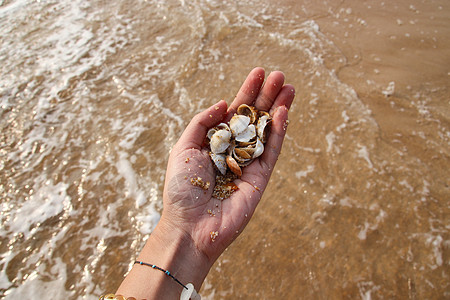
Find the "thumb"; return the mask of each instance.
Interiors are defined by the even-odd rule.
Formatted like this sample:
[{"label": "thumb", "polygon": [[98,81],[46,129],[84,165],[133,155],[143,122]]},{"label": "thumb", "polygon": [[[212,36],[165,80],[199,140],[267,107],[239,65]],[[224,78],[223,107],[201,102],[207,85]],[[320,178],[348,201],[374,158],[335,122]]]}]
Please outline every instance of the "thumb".
[{"label": "thumb", "polygon": [[205,137],[207,133],[208,129],[221,122],[223,119],[227,110],[227,104],[224,100],[220,100],[217,104],[214,105],[194,116],[190,123],[188,125],[180,138],[177,143],[177,147],[181,148],[180,150],[192,148],[201,149]]}]

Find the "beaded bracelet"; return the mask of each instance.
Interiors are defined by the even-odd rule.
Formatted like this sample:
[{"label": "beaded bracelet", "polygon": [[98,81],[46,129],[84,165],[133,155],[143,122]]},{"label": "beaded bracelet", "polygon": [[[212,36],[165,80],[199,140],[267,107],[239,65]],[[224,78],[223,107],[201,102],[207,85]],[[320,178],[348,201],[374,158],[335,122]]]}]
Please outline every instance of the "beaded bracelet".
[{"label": "beaded bracelet", "polygon": [[[168,276],[170,277],[184,288],[181,294],[180,300],[189,300],[187,299],[196,300],[201,300],[200,296],[196,291],[192,283],[188,283],[187,285],[182,284],[179,280],[174,277],[170,272],[159,267],[155,265],[147,263],[140,261],[135,261],[134,264],[144,265],[163,272]],[[121,295],[109,294],[105,294],[107,295],[103,295],[98,299],[101,300],[136,300],[136,298],[132,297],[127,298]]]},{"label": "beaded bracelet", "polygon": [[168,276],[170,277],[179,284],[185,289],[188,290],[188,288],[184,285],[177,279],[168,271],[161,268],[155,265],[147,263],[140,261],[135,261],[134,264],[136,264],[148,266],[154,269],[155,269],[159,270],[163,272]]}]

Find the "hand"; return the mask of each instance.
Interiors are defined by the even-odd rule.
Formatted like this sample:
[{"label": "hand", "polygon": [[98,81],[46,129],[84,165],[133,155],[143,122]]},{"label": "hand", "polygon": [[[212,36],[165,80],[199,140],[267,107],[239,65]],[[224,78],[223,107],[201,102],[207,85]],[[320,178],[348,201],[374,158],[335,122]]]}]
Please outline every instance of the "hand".
[{"label": "hand", "polygon": [[[257,205],[268,182],[276,161],[280,152],[286,128],[287,112],[294,98],[294,88],[290,85],[283,86],[285,76],[280,72],[274,72],[270,74],[264,87],[264,69],[256,68],[248,76],[235,99],[228,110],[225,101],[221,101],[194,117],[171,152],[167,170],[164,193],[164,203],[163,220],[171,223],[174,230],[181,230],[192,238],[197,248],[207,256],[209,260],[214,262],[243,229],[250,219]],[[212,193],[215,182],[215,171],[207,150],[202,146],[208,129],[223,121],[227,122],[235,112],[238,106],[244,103],[253,105],[260,110],[269,111],[273,117],[272,129],[263,154],[250,165],[242,169],[243,173],[240,179],[235,180],[238,190],[228,198],[222,201],[212,197]],[[191,181],[199,178],[203,184],[209,185],[208,189],[193,185]]]},{"label": "hand", "polygon": [[[293,86],[284,84],[284,74],[278,71],[270,73],[264,85],[264,69],[256,68],[251,71],[228,110],[227,105],[223,100],[195,116],[189,124],[172,150],[168,162],[163,198],[164,209],[158,225],[141,253],[139,260],[148,261],[155,264],[162,264],[162,268],[170,268],[172,274],[177,273],[178,280],[192,282],[198,289],[215,261],[221,254],[243,230],[251,218],[268,182],[280,152],[286,129],[288,112],[295,95]],[[234,181],[238,188],[230,197],[222,201],[212,197],[215,180],[215,171],[207,149],[203,146],[208,129],[222,122],[228,122],[236,111],[237,107],[243,103],[253,105],[260,110],[269,111],[273,118],[271,131],[263,154],[242,170],[242,176]],[[162,285],[167,287],[169,279],[160,279],[156,285],[138,295],[156,295],[155,290],[158,286],[161,293],[167,297],[170,290],[163,291]],[[126,286],[137,290],[140,285],[131,283],[130,275],[140,277],[134,268],[120,288],[118,292],[127,292]],[[180,294],[181,289],[174,294],[174,299]],[[194,185],[193,181],[201,182],[200,186]],[[150,277],[144,280],[148,286]]]}]

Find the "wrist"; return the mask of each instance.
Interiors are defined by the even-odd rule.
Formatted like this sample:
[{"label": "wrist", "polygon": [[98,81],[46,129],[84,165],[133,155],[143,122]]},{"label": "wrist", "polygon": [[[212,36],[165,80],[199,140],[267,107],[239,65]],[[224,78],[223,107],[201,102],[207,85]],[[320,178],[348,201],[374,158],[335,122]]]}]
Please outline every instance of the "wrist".
[{"label": "wrist", "polygon": [[[174,228],[166,219],[163,214],[157,226],[150,236],[143,249],[136,260],[155,265],[170,272],[174,277],[184,285],[192,283],[198,292],[202,284],[212,265],[207,257],[198,250],[189,234],[178,228]],[[132,296],[138,299],[180,299],[180,297],[183,287],[162,271],[143,265],[135,264],[125,280],[124,280],[117,293],[126,296]]]},{"label": "wrist", "polygon": [[[192,282],[198,291],[202,283],[213,263],[209,259],[205,254],[198,249],[190,234],[185,231],[181,228],[176,227],[166,220],[164,213],[151,236],[152,240],[149,239],[139,257],[145,258],[148,254],[152,255],[159,254],[158,258],[167,265],[163,266],[173,274],[178,274],[177,279],[184,283]],[[159,248],[155,253],[156,247]]]}]

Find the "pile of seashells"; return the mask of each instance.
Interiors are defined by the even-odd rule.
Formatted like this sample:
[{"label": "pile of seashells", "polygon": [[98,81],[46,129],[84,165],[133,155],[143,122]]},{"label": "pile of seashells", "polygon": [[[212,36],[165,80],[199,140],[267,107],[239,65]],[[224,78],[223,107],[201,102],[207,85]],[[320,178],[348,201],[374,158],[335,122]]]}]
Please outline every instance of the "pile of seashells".
[{"label": "pile of seashells", "polygon": [[230,119],[229,124],[221,123],[208,131],[207,136],[210,148],[210,156],[214,164],[222,175],[226,175],[228,169],[238,177],[242,175],[241,168],[249,165],[252,161],[263,153],[264,149],[264,145],[268,136],[272,119],[267,111],[259,111],[254,107],[244,104],[238,106],[237,113]]}]

